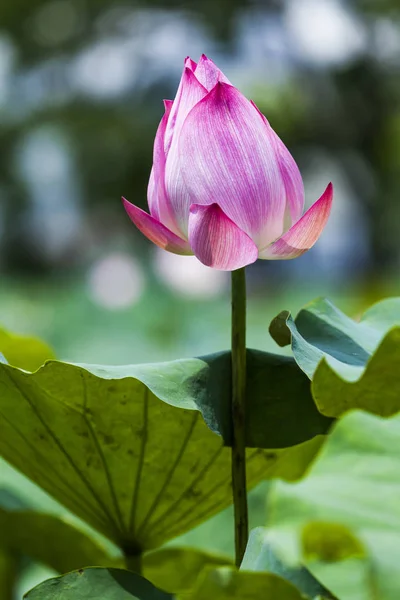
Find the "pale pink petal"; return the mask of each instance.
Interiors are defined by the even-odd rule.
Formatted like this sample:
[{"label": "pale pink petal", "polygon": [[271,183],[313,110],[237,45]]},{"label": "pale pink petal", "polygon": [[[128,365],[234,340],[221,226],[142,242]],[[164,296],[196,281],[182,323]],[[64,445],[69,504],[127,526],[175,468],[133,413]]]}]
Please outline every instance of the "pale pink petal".
[{"label": "pale pink petal", "polygon": [[169,122],[171,122],[171,132],[172,136],[166,147],[167,156],[165,170],[165,187],[174,216],[176,222],[179,230],[184,237],[187,233],[188,215],[191,201],[181,173],[180,157],[178,151],[179,134],[183,124],[189,112],[193,107],[200,100],[207,94],[207,90],[199,83],[194,74],[190,69],[186,68],[182,78],[181,93],[180,98],[174,102]]},{"label": "pale pink petal", "polygon": [[179,229],[174,214],[173,209],[166,192],[165,183],[165,168],[166,158],[164,150],[164,139],[167,126],[171,113],[171,109],[172,105],[171,101],[164,101],[165,109],[165,113],[162,118],[156,133],[153,151],[153,165],[149,181],[148,190],[148,203],[151,215],[164,224],[169,229],[179,235]]},{"label": "pale pink petal", "polygon": [[209,91],[215,86],[218,81],[229,84],[231,85],[229,80],[215,64],[213,61],[203,54],[200,59],[194,71],[196,77],[203,86]]},{"label": "pale pink petal", "polygon": [[258,256],[257,248],[249,236],[237,227],[224,213],[216,203],[207,206],[195,205],[190,206],[189,225],[189,240],[192,250],[200,261],[207,266],[220,270],[231,271],[243,267],[256,261]]},{"label": "pale pink petal", "polygon": [[164,148],[167,154],[171,146],[172,140],[179,132],[187,115],[197,102],[207,94],[206,88],[198,81],[193,72],[188,66],[185,66],[183,72],[176,96],[173,102],[165,133]]},{"label": "pale pink petal", "polygon": [[185,66],[189,68],[194,72],[197,66],[197,63],[194,61],[188,56],[185,60],[184,63]]},{"label": "pale pink petal", "polygon": [[141,209],[135,206],[123,198],[123,203],[126,211],[132,221],[136,226],[148,239],[161,248],[173,253],[183,255],[189,255],[193,254],[187,241],[180,238],[152,216]]},{"label": "pale pink petal", "polygon": [[147,189],[147,193],[148,203],[151,215],[159,221],[160,216],[159,215],[158,198],[155,181],[154,174],[154,167],[152,167],[150,175]]},{"label": "pale pink petal", "polygon": [[289,229],[289,227],[300,219],[303,213],[304,207],[304,187],[302,177],[295,161],[283,142],[272,128],[266,118],[261,112],[253,101],[251,101],[252,105],[256,108],[260,116],[270,130],[271,137],[275,143],[277,158],[286,192],[286,201],[285,230]]},{"label": "pale pink petal", "polygon": [[320,236],[325,226],[329,216],[331,208],[333,196],[333,185],[330,183],[324,193],[306,212],[301,219],[296,222],[284,235],[259,253],[259,258],[264,259],[290,259],[295,258],[303,254],[313,246]]},{"label": "pale pink petal", "polygon": [[276,239],[283,233],[285,206],[285,190],[275,151],[275,143],[271,138],[270,131],[250,102],[235,88],[219,82],[209,94],[194,107],[187,117],[179,137],[179,156],[184,181],[193,203],[202,204],[217,203],[231,220],[251,237],[258,247],[262,248]]},{"label": "pale pink petal", "polygon": [[300,219],[304,209],[304,187],[302,178],[300,172],[296,163],[289,151],[281,140],[271,128],[271,132],[276,136],[277,152],[278,161],[286,193],[286,216],[284,228],[285,230]]}]

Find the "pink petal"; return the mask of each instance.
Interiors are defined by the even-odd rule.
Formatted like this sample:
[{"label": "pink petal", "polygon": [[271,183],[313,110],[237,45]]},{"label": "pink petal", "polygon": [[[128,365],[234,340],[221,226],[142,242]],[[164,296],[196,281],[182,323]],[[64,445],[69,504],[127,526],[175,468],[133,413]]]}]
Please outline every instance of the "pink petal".
[{"label": "pink petal", "polygon": [[320,236],[325,226],[329,216],[331,208],[333,196],[333,187],[331,182],[323,194],[306,212],[301,219],[294,224],[284,235],[259,253],[259,258],[264,259],[290,259],[295,258],[303,254],[313,246]]},{"label": "pink petal", "polygon": [[203,54],[200,59],[195,70],[194,70],[196,77],[201,84],[209,91],[215,86],[218,81],[232,85],[230,83],[230,82],[222,72],[215,64],[213,61]]},{"label": "pink petal", "polygon": [[165,113],[162,118],[156,133],[153,151],[153,165],[149,180],[147,194],[150,213],[156,220],[161,222],[169,229],[179,235],[179,229],[177,225],[172,206],[167,195],[165,185],[165,168],[166,158],[164,150],[164,139],[172,105],[172,101],[164,101],[165,109]]},{"label": "pink petal", "polygon": [[193,254],[187,241],[182,239],[176,235],[155,218],[139,208],[135,206],[123,198],[123,203],[126,211],[132,221],[136,226],[148,239],[161,248],[173,253],[183,255],[189,255]]},{"label": "pink petal", "polygon": [[189,224],[189,239],[192,250],[200,261],[207,266],[221,270],[232,271],[257,261],[258,251],[252,240],[227,217],[216,203],[207,206],[195,204],[190,207]]},{"label": "pink petal", "polygon": [[197,102],[207,94],[207,90],[196,78],[191,68],[185,65],[176,96],[173,103],[165,134],[164,144],[165,152],[168,153],[171,145],[173,136],[178,135],[185,119],[190,110],[194,107]]},{"label": "pink petal", "polygon": [[181,83],[180,96],[174,103],[168,125],[171,137],[166,143],[165,149],[167,153],[167,158],[165,168],[165,185],[166,193],[169,199],[177,226],[182,235],[186,237],[187,231],[189,208],[192,202],[190,198],[181,173],[180,159],[178,149],[179,134],[183,124],[189,112],[193,107],[200,100],[207,94],[207,90],[199,83],[191,69],[185,68]]},{"label": "pink petal", "polygon": [[168,114],[170,113],[173,103],[173,101],[168,99],[164,99],[163,102],[165,110]]},{"label": "pink petal", "polygon": [[289,227],[300,219],[304,209],[304,187],[301,175],[297,165],[289,151],[281,140],[271,128],[271,131],[276,135],[277,153],[278,161],[285,189],[286,193],[286,202],[287,226]]},{"label": "pink petal", "polygon": [[194,61],[188,56],[185,60],[183,65],[189,68],[194,72],[197,66],[197,63]]},{"label": "pink petal", "polygon": [[253,101],[250,101],[257,110],[270,131],[271,136],[275,143],[277,158],[286,193],[286,217],[287,229],[301,218],[304,208],[304,187],[302,177],[295,161],[283,142],[272,128],[266,118],[261,112]]},{"label": "pink petal", "polygon": [[285,205],[285,191],[279,166],[276,158],[275,143],[268,128],[250,102],[235,88],[219,82],[210,93],[194,107],[186,119],[179,138],[180,161],[183,177],[193,203],[205,205],[215,201],[233,222],[251,237],[258,247],[264,247],[280,236],[283,232]]},{"label": "pink petal", "polygon": [[160,216],[159,215],[158,198],[155,181],[154,172],[154,167],[152,167],[150,175],[147,189],[147,193],[148,203],[151,215],[159,221]]}]

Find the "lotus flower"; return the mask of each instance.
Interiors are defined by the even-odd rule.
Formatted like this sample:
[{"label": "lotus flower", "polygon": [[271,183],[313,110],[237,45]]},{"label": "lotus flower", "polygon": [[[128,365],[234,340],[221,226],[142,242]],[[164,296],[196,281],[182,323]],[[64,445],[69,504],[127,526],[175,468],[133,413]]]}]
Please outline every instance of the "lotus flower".
[{"label": "lotus flower", "polygon": [[176,254],[195,255],[203,264],[217,269],[231,271],[252,263],[258,259],[291,259],[299,256],[312,247],[319,237],[327,221],[331,208],[333,191],[331,183],[322,195],[303,216],[304,190],[300,172],[292,156],[256,106],[242,95],[211,60],[203,55],[197,64],[189,58],[185,60],[182,78],[174,101],[164,100],[165,112],[157,131],[154,145],[153,164],[148,187],[149,214],[123,199],[126,211],[139,230],[159,247]]}]

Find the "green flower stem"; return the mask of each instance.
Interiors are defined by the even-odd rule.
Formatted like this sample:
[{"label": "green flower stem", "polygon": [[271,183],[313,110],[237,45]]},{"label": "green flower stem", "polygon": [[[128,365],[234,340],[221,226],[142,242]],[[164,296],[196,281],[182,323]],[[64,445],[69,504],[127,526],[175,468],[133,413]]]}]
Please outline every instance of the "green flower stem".
[{"label": "green flower stem", "polygon": [[138,574],[142,574],[142,555],[140,551],[139,552],[131,551],[127,549],[123,549],[124,554],[125,564],[126,569]]},{"label": "green flower stem", "polygon": [[237,568],[241,564],[248,540],[248,516],[246,474],[245,441],[245,404],[246,382],[246,290],[245,267],[232,272],[232,398],[232,482],[234,513],[235,539],[235,561]]}]

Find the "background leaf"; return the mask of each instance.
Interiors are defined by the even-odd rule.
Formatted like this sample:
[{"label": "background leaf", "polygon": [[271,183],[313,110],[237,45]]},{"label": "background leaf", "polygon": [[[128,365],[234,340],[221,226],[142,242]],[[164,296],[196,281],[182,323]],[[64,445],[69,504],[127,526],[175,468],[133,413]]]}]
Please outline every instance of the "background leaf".
[{"label": "background leaf", "polygon": [[294,319],[288,311],[283,311],[271,322],[270,332],[275,341],[282,347],[291,343],[294,357],[300,368],[312,379],[319,363],[324,357],[329,365],[340,375],[348,380],[355,380],[359,378],[363,371],[366,364],[388,331],[392,328],[400,325],[400,298],[394,298],[386,299],[376,304],[366,311],[358,323],[348,317],[333,305],[328,299],[318,298],[305,306]]},{"label": "background leaf", "polygon": [[191,595],[185,596],[185,600],[234,600],[306,600],[307,596],[302,595],[292,584],[274,574],[239,571],[227,567],[208,571],[200,580],[198,586]]},{"label": "background leaf", "polygon": [[266,534],[264,527],[257,527],[251,531],[248,543],[241,567],[241,570],[248,571],[273,573],[292,583],[298,590],[312,598],[319,596],[329,599],[336,599],[310,572],[305,566],[293,566],[287,565],[275,551]]},{"label": "background leaf", "polygon": [[[400,490],[400,415],[386,420],[356,410],[344,416],[335,426],[306,478],[295,484],[277,483],[270,497],[269,510],[269,538],[282,553],[294,561],[319,559],[328,564],[343,559],[345,568],[347,559],[353,556],[364,559],[368,574],[368,593],[364,600],[396,600],[400,594],[400,577],[398,567],[400,556],[400,505],[398,501]],[[336,568],[336,581],[340,581],[340,561]],[[341,600],[354,599],[352,595],[344,595],[342,590]],[[334,585],[335,577],[330,577],[331,590],[336,593]],[[319,577],[324,576],[320,568]]]},{"label": "background leaf", "polygon": [[231,565],[232,561],[228,557],[220,556],[199,550],[190,548],[176,547],[169,547],[146,553],[143,557],[143,575],[158,587],[168,592],[175,593],[180,593],[191,589],[202,570],[209,567],[217,567],[225,565]]},{"label": "background leaf", "polygon": [[400,328],[395,328],[388,333],[367,363],[365,369],[359,379],[355,381],[349,381],[343,378],[324,360],[316,370],[312,384],[312,392],[319,410],[324,414],[331,417],[338,417],[348,410],[359,408],[384,417],[393,415],[400,411]]},{"label": "background leaf", "polygon": [[[18,556],[23,554],[61,573],[72,571],[91,566],[112,567],[124,568],[125,564],[124,557],[116,551],[112,553],[86,532],[59,516],[40,513],[32,510],[6,510],[0,508],[0,528],[2,533],[1,544],[4,549],[3,560],[5,572],[0,574],[0,582],[2,575],[5,582],[14,580],[11,566]],[[176,593],[190,589],[201,571],[206,567],[213,567],[232,564],[230,558],[191,548],[177,547],[169,547],[145,553],[142,558],[143,575],[156,586],[166,591]],[[0,597],[8,598],[4,592]]]},{"label": "background leaf", "polygon": [[106,566],[114,566],[116,561],[99,542],[95,541],[86,533],[59,517],[51,515],[39,513],[35,511],[11,511],[0,509],[1,544],[11,550],[28,556],[50,567],[59,572],[67,572],[81,567],[97,565]]},{"label": "background leaf", "polygon": [[311,303],[299,312],[295,320],[286,312],[279,315],[271,324],[270,331],[276,341],[282,345],[291,342],[294,356],[299,366],[312,380],[312,394],[319,411],[329,417],[338,417],[348,410],[358,408],[383,416],[390,416],[400,411],[400,326],[400,298],[392,298],[380,302],[367,311],[357,323],[342,313],[327,300],[319,299]]},{"label": "background leaf", "polygon": [[156,588],[144,578],[134,573],[118,569],[88,568],[76,571],[60,577],[47,580],[29,592],[23,597],[27,600],[90,600],[97,598],[107,600],[172,600],[172,596]]},{"label": "background leaf", "polygon": [[32,372],[37,369],[47,360],[55,358],[54,353],[50,347],[44,342],[37,338],[27,336],[23,336],[11,333],[0,328],[0,362],[3,362],[1,356],[2,354],[8,363]]}]

